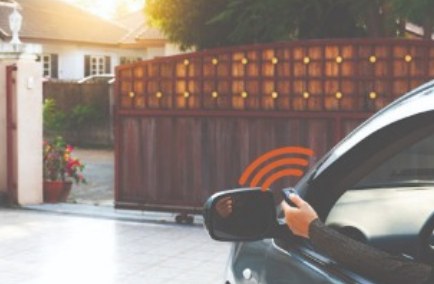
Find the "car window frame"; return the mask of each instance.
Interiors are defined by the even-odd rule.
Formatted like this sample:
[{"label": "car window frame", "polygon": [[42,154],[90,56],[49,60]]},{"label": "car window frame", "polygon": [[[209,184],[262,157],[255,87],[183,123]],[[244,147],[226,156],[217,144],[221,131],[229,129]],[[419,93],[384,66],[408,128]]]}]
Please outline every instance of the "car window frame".
[{"label": "car window frame", "polygon": [[317,168],[313,177],[314,178],[322,173],[327,167],[346,154],[352,148],[362,141],[376,132],[381,130],[394,122],[405,119],[424,112],[428,112],[432,110],[432,106],[428,103],[423,102],[424,99],[433,100],[434,86],[434,80],[428,84],[424,85],[395,101],[378,112],[373,116],[364,122],[356,129],[350,133],[331,151],[326,159]]},{"label": "car window frame", "polygon": [[[368,157],[363,157],[363,148],[370,144],[378,144],[375,153],[382,147],[388,144],[388,140],[383,140],[392,133],[391,139],[401,138],[396,144],[383,154],[387,156],[392,156],[408,146],[426,137],[434,132],[434,123],[428,124],[423,120],[434,121],[434,106],[425,106],[419,110],[412,109],[411,114],[403,117],[396,117],[390,120],[385,124],[363,137],[358,137],[358,141],[352,147],[340,152],[339,156],[333,156],[333,151],[339,148],[339,144],[321,159],[319,162],[295,187],[299,194],[309,202],[318,211],[320,219],[324,220],[341,195],[347,190],[351,189],[350,183],[354,184],[363,177],[363,172],[369,172],[365,169],[381,162],[377,162]],[[353,176],[349,178],[345,177],[339,181],[335,181],[340,184],[333,190],[329,189],[321,194],[321,185],[324,185],[323,181],[327,181],[327,176],[336,173],[341,168],[345,168],[352,159],[360,155],[365,162],[357,167],[365,167],[354,170],[362,177]],[[301,242],[296,242],[285,240],[283,241],[294,248],[298,248],[299,254],[303,254],[304,258],[328,271],[331,266],[332,260],[316,251],[310,246],[309,241],[300,238]],[[399,107],[404,107],[408,101],[409,105],[416,104],[415,101],[418,97],[426,95],[430,97],[428,101],[434,99],[433,81],[429,84],[419,88],[408,96],[398,102]],[[343,275],[350,277],[353,283],[375,283],[359,274],[355,273],[340,265],[337,264],[332,267]],[[349,136],[353,137],[364,127],[369,127],[370,123],[375,123],[375,117],[364,123],[361,127]],[[318,253],[324,259],[328,259],[327,265],[318,260]],[[328,204],[321,208],[320,204],[328,195]],[[405,130],[401,135],[399,130],[403,125]],[[329,181],[324,184],[331,186],[332,181]],[[378,119],[385,114],[381,113]],[[282,240],[280,237],[275,240]],[[377,160],[383,160],[383,157]]]},{"label": "car window frame", "polygon": [[[401,97],[379,111],[360,125],[345,137],[318,161],[316,165],[309,170],[298,183],[295,188],[302,197],[308,195],[309,187],[312,181],[313,181],[323,174],[323,172],[336,163],[345,158],[353,147],[361,143],[369,137],[378,132],[392,123],[401,119],[407,118],[421,113],[433,111],[434,109],[433,104],[422,102],[428,98],[428,102],[434,100],[434,79],[416,89]],[[405,106],[408,111],[404,112],[402,110]]]},{"label": "car window frame", "polygon": [[[373,284],[377,283],[337,263],[325,255],[315,250],[308,239],[306,239],[292,235],[289,239],[282,237],[275,238],[273,241],[274,246],[278,247],[287,251],[290,249],[291,253],[295,253],[305,261],[306,261],[320,269],[322,269],[328,273],[331,273],[345,283]],[[434,132],[434,122],[433,124],[414,130],[419,132],[418,135],[412,135],[415,133],[409,133],[403,136],[408,137],[412,137],[413,139],[398,141],[396,148],[390,147],[391,151],[387,155],[392,156],[400,151],[409,145],[413,144]],[[282,210],[279,205],[277,208],[277,216],[282,218]],[[430,112],[430,117],[434,120],[434,111]],[[400,121],[398,124],[393,126],[393,128],[398,127],[404,121]],[[385,129],[384,135],[389,133],[390,129]],[[282,242],[286,244],[284,247],[278,244]],[[382,137],[375,137],[374,142]],[[325,220],[325,218],[320,216],[320,219]],[[414,120],[415,116],[409,119]],[[409,127],[414,125],[410,123]],[[369,163],[366,167],[370,167]],[[347,190],[351,190],[350,186]],[[311,186],[315,185],[314,182]]]},{"label": "car window frame", "polygon": [[[434,123],[428,125],[425,121],[434,121],[434,108],[432,111],[415,115],[396,122],[387,126],[380,131],[369,136],[358,144],[342,158],[331,165],[309,183],[304,194],[301,194],[317,211],[321,220],[325,220],[331,210],[343,193],[350,189],[368,173],[372,168],[381,164],[383,160],[391,157],[401,151],[405,148],[428,136],[434,132]],[[335,178],[340,174],[343,176],[339,179]]]}]

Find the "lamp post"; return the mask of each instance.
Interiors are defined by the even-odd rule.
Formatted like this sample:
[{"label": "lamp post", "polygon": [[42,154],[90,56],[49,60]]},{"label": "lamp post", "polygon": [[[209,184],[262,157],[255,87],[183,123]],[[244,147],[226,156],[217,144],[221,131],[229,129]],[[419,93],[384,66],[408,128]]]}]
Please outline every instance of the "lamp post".
[{"label": "lamp post", "polygon": [[9,16],[9,22],[10,28],[12,32],[12,38],[10,43],[16,45],[22,44],[19,38],[18,33],[20,31],[22,22],[22,18],[21,14],[17,11],[17,7],[15,5],[14,10]]}]

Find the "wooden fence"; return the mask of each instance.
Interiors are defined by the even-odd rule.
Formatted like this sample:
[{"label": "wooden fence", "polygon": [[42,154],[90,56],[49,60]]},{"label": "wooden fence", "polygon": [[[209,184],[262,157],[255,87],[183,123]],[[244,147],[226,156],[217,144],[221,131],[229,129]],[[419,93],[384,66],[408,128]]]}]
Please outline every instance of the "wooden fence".
[{"label": "wooden fence", "polygon": [[[247,166],[263,153],[284,146],[301,146],[313,149],[316,154],[309,160],[313,164],[346,134],[373,113],[409,90],[429,80],[434,76],[434,50],[432,42],[416,40],[355,40],[351,41],[309,41],[247,46],[207,51],[162,58],[120,66],[116,71],[116,197],[116,206],[124,208],[198,211],[210,194],[224,189],[238,187],[238,179]],[[273,189],[293,184],[296,180],[288,178],[273,184]]]},{"label": "wooden fence", "polygon": [[97,119],[86,119],[86,116],[80,117],[86,120],[75,127],[66,128],[62,133],[68,142],[77,145],[83,145],[103,147],[112,147],[114,143],[113,130],[113,124],[112,109],[113,105],[112,90],[113,86],[104,81],[89,82],[81,83],[70,81],[48,81],[43,83],[43,95],[44,99],[54,99],[56,105],[56,109],[60,110],[66,114],[70,114],[76,106],[87,106],[92,108]]}]

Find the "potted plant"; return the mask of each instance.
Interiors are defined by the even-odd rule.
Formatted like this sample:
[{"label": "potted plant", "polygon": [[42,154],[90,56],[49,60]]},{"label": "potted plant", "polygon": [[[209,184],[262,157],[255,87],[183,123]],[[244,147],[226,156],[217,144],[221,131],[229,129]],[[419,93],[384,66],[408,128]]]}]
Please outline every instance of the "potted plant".
[{"label": "potted plant", "polygon": [[43,188],[44,192],[44,202],[51,203],[62,202],[66,202],[72,187],[72,183],[74,182],[78,184],[87,182],[83,175],[84,166],[79,159],[72,157],[73,147],[67,144],[61,136],[56,136],[52,141],[44,140],[43,151],[43,174],[44,184]]}]

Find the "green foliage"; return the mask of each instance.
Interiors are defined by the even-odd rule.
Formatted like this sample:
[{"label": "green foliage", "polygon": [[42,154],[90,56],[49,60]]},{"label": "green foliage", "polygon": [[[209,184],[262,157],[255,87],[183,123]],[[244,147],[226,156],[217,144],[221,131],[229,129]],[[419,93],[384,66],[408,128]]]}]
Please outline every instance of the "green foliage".
[{"label": "green foliage", "polygon": [[392,0],[393,7],[398,15],[413,19],[420,22],[427,17],[433,17],[432,13],[434,10],[434,0],[419,0],[415,1],[403,0]]},{"label": "green foliage", "polygon": [[203,49],[234,45],[258,43],[297,39],[345,38],[362,37],[394,37],[398,36],[399,27],[397,23],[402,17],[420,22],[427,28],[432,28],[432,15],[434,11],[434,0],[420,0],[416,1],[400,0],[254,0],[148,0],[145,11],[150,19],[150,23],[158,27],[174,42],[180,44],[183,49],[196,48]]},{"label": "green foliage", "polygon": [[226,41],[232,44],[260,43],[277,41],[293,39],[297,26],[297,13],[290,6],[291,1],[283,0],[271,0],[267,1],[255,0],[234,0],[229,2],[227,6],[216,16],[207,23],[210,24],[230,24],[232,28],[228,30]]},{"label": "green foliage", "polygon": [[44,131],[50,136],[62,136],[68,131],[76,131],[87,126],[91,123],[98,123],[103,117],[101,113],[97,107],[93,105],[85,105],[79,104],[73,107],[69,112],[65,112],[61,110],[56,107],[56,103],[54,99],[45,99],[43,107]]},{"label": "green foliage", "polygon": [[296,1],[297,5],[292,8],[296,11],[298,11],[297,15],[298,31],[298,38],[301,39],[351,38],[364,36],[364,31],[358,24],[355,18],[351,12],[351,6],[349,0],[310,0],[306,1]]},{"label": "green foliage", "polygon": [[102,115],[94,105],[83,105],[79,104],[74,107],[70,112],[68,116],[68,128],[70,129],[77,130],[89,124],[89,122],[93,122],[94,123],[99,121],[102,119]]},{"label": "green foliage", "polygon": [[371,38],[390,37],[396,37],[398,27],[396,23],[397,21],[397,16],[394,12],[392,5],[393,0],[345,0],[348,4],[352,15],[357,22],[358,26],[365,30],[366,36]]},{"label": "green foliage", "polygon": [[43,122],[44,130],[50,132],[56,136],[61,134],[65,130],[67,123],[67,117],[66,113],[56,108],[56,104],[54,99],[45,99],[43,107]]},{"label": "green foliage", "polygon": [[232,42],[239,43],[272,42],[286,40],[299,39],[342,38],[354,37],[361,35],[360,29],[357,27],[356,22],[349,12],[349,6],[347,2],[343,0],[273,0],[269,1],[253,0],[233,0],[225,10],[212,21],[227,21],[231,18],[238,19],[229,37]]},{"label": "green foliage", "polygon": [[434,21],[433,17],[434,13],[434,0],[419,0],[415,1],[401,0],[391,0],[394,11],[397,15],[403,18],[411,21],[420,25],[424,27],[424,39],[431,39],[432,34],[433,30]]},{"label": "green foliage", "polygon": [[147,0],[145,11],[151,24],[160,28],[163,32],[171,41],[180,45],[181,49],[186,50],[194,48],[201,49],[223,46],[226,44],[226,40],[228,33],[231,29],[230,23],[219,23],[209,24],[208,22],[224,9],[225,5],[231,1],[229,0]]}]

